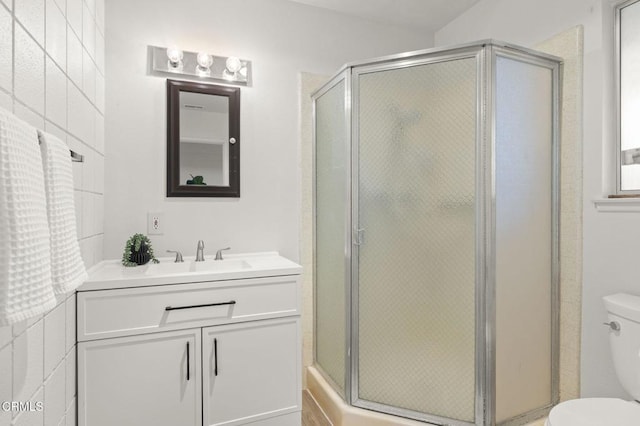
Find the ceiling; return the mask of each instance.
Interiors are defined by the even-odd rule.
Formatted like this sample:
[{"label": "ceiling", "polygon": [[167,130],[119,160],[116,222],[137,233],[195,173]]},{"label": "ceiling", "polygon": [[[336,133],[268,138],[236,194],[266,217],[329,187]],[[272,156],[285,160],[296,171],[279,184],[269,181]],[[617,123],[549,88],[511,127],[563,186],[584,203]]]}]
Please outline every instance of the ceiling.
[{"label": "ceiling", "polygon": [[409,27],[413,29],[435,32],[479,1],[480,0],[290,0],[295,2],[329,10],[348,15],[377,22]]}]

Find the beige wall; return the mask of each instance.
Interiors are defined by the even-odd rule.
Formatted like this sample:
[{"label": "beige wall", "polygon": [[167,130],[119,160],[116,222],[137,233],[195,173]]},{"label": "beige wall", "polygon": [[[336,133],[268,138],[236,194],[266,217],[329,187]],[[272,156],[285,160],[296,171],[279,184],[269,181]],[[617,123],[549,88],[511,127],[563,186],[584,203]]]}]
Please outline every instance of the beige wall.
[{"label": "beige wall", "polygon": [[582,194],[580,190],[582,186],[582,171],[581,166],[582,140],[581,136],[582,120],[583,27],[577,26],[534,46],[537,49],[563,58],[562,94],[561,105],[561,165],[560,180],[561,184],[560,243],[560,399],[565,400],[579,397],[580,379],[581,286],[582,268]]}]

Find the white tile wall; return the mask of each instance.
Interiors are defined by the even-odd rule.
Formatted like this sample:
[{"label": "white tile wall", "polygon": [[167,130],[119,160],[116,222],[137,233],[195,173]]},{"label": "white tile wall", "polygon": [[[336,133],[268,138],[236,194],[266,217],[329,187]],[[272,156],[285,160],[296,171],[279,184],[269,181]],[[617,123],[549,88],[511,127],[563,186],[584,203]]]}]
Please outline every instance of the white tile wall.
[{"label": "white tile wall", "polygon": [[[38,127],[56,135],[68,143],[73,150],[84,155],[87,161],[73,164],[78,236],[85,265],[89,267],[102,259],[103,248],[104,128],[104,0],[0,0],[0,106]],[[44,411],[21,412],[0,412],[0,425],[25,426],[76,425],[76,343],[75,339],[76,309],[75,293],[59,299],[59,304],[50,312],[12,326],[0,327],[0,401],[43,402]]]},{"label": "white tile wall", "polygon": [[80,87],[82,86],[82,80],[83,76],[82,71],[83,60],[82,55],[82,45],[77,35],[73,33],[70,26],[68,26],[67,37],[67,71],[68,75],[74,83]]},{"label": "white tile wall", "polygon": [[44,46],[45,24],[45,9],[44,0],[22,0],[15,2],[14,15],[22,25],[29,30],[30,34],[40,46]]},{"label": "white tile wall", "polygon": [[60,362],[64,359],[66,352],[66,303],[61,303],[54,309],[45,315],[44,320],[44,377],[48,377]]},{"label": "white tile wall", "polygon": [[46,103],[45,110],[46,118],[62,128],[66,127],[67,121],[67,78],[63,72],[56,64],[53,60],[47,57],[46,64],[46,78],[45,83],[46,87],[45,96]]},{"label": "white tile wall", "polygon": [[63,10],[60,9],[54,0],[47,0],[46,7],[46,51],[62,70],[66,69],[67,35],[67,24],[65,19]]},{"label": "white tile wall", "polygon": [[82,87],[85,95],[89,101],[95,104],[96,80],[96,68],[93,59],[90,54],[87,50],[83,50],[83,83]]},{"label": "white tile wall", "polygon": [[78,37],[81,37],[82,31],[82,16],[83,0],[67,0],[67,6],[66,10],[67,14],[67,19],[72,29]]},{"label": "white tile wall", "polygon": [[44,355],[43,322],[40,320],[15,339],[13,343],[13,353],[14,357],[13,370],[13,391],[12,396],[13,400],[28,401],[38,389],[42,386],[43,378],[43,361]]},{"label": "white tile wall", "polygon": [[66,420],[66,426],[76,426],[77,422],[76,421],[76,402],[75,397],[74,399],[67,409]]},{"label": "white tile wall", "polygon": [[71,294],[66,302],[66,313],[65,348],[65,353],[72,352],[76,353],[73,350],[76,343],[76,299],[74,294]]},{"label": "white tile wall", "polygon": [[62,418],[64,417],[66,410],[66,368],[66,362],[61,362],[45,382],[44,389],[44,402],[46,409],[44,412],[44,426],[57,426]]},{"label": "white tile wall", "polygon": [[96,66],[98,70],[104,74],[104,57],[105,43],[104,38],[100,31],[96,31],[96,50],[95,54]]},{"label": "white tile wall", "polygon": [[[44,120],[41,114],[37,113],[32,109],[19,102],[14,98],[14,104],[13,109],[15,115],[25,121],[38,128],[44,128]],[[44,96],[41,97],[44,98]]]},{"label": "white tile wall", "polygon": [[4,348],[6,346],[11,343],[12,339],[12,327],[10,326],[0,326],[0,349]]},{"label": "white tile wall", "polygon": [[86,5],[83,8],[83,26],[82,41],[85,48],[91,57],[95,57],[95,35],[96,31],[95,26],[95,19]]},{"label": "white tile wall", "polygon": [[1,107],[8,111],[12,111],[13,107],[13,100],[11,96],[7,93],[1,90],[0,91],[0,107]]},{"label": "white tile wall", "polygon": [[[7,345],[2,349],[0,349],[0,378],[1,376],[4,384],[5,381],[8,385],[0,387],[0,401],[6,401],[11,400],[12,394],[12,349],[11,345]],[[6,425],[10,423],[11,419],[11,412],[0,410],[0,424]],[[7,328],[11,327],[4,327]]]},{"label": "white tile wall", "polygon": [[42,116],[44,112],[44,87],[45,83],[44,62],[44,53],[42,49],[30,35],[19,25],[15,25],[14,30],[15,63],[14,64],[14,96],[24,104]]},{"label": "white tile wall", "polygon": [[10,12],[4,8],[0,6],[0,87],[10,92],[12,89],[12,47],[13,43],[12,20]]},{"label": "white tile wall", "polygon": [[[12,426],[42,426],[44,422],[44,411],[33,411],[31,412],[23,412],[18,415],[13,421]],[[44,402],[44,388],[40,388],[38,392],[29,400],[34,404],[38,402]]]}]

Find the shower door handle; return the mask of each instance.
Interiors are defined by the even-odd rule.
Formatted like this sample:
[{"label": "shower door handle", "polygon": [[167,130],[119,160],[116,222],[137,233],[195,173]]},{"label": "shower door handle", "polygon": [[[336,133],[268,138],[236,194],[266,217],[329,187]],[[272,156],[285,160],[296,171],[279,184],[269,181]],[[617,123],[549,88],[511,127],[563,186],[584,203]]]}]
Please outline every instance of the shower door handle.
[{"label": "shower door handle", "polygon": [[365,243],[364,242],[364,233],[365,229],[363,228],[359,228],[355,230],[354,239],[354,245],[359,246],[360,246]]}]

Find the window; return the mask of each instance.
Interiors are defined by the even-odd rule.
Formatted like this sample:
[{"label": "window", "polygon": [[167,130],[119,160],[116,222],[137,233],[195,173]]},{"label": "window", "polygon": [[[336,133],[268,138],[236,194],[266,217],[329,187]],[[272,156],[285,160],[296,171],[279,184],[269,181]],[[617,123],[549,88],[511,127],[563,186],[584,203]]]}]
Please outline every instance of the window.
[{"label": "window", "polygon": [[618,171],[617,182],[617,195],[640,195],[640,30],[640,0],[633,0],[620,3],[615,9],[616,60],[617,128]]}]

